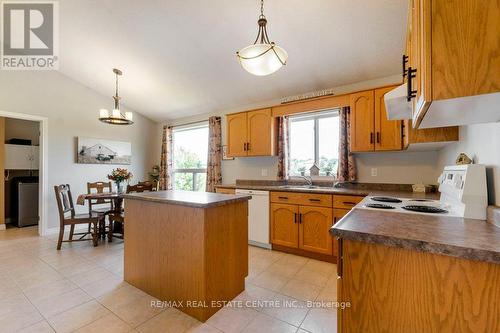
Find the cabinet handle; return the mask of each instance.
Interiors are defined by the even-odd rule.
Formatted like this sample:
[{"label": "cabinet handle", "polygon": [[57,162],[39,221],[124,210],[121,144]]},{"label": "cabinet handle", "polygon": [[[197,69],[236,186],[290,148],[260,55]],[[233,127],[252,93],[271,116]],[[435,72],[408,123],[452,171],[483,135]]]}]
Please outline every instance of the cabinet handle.
[{"label": "cabinet handle", "polygon": [[320,202],[321,200],[322,199],[309,198],[309,201],[314,202]]},{"label": "cabinet handle", "polygon": [[294,224],[298,223],[297,222],[297,213],[294,213]]},{"label": "cabinet handle", "polygon": [[249,147],[251,147],[249,142],[248,144],[247,142],[247,149],[248,151],[252,149]]},{"label": "cabinet handle", "polygon": [[302,215],[303,214],[299,213],[299,224],[303,223],[302,222]]},{"label": "cabinet handle", "polygon": [[354,202],[344,201],[343,204],[348,205],[354,206],[357,204]]},{"label": "cabinet handle", "polygon": [[374,134],[372,131],[370,134],[370,143],[373,144],[374,142]]},{"label": "cabinet handle", "polygon": [[406,66],[408,62],[409,58],[407,55],[403,55],[402,58],[402,71],[403,69],[402,73],[403,79],[404,80],[407,75],[407,71]]},{"label": "cabinet handle", "polygon": [[247,151],[246,144],[245,142],[244,145],[244,151]]},{"label": "cabinet handle", "polygon": [[339,278],[342,278],[343,274],[343,240],[342,238],[338,238],[338,249],[337,268],[337,274]]},{"label": "cabinet handle", "polygon": [[413,90],[412,85],[412,79],[416,77],[416,75],[417,69],[413,69],[412,67],[409,67],[407,71],[408,75],[407,86],[407,101],[410,102],[412,98],[416,97],[417,90]]},{"label": "cabinet handle", "polygon": [[333,224],[337,223],[337,217],[334,217],[334,223]]},{"label": "cabinet handle", "polygon": [[288,200],[288,197],[280,196],[277,198],[281,199]]},{"label": "cabinet handle", "polygon": [[380,143],[380,132],[377,132],[376,135],[376,142],[379,143]]}]

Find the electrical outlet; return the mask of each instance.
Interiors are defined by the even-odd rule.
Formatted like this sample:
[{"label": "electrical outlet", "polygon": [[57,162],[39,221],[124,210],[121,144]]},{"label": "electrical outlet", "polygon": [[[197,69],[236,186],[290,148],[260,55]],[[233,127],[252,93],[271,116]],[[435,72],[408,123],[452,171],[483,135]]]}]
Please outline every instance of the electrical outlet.
[{"label": "electrical outlet", "polygon": [[378,173],[378,169],[376,168],[371,168],[371,175],[372,177],[376,177]]},{"label": "electrical outlet", "polygon": [[261,176],[266,177],[268,176],[268,169],[261,169]]}]

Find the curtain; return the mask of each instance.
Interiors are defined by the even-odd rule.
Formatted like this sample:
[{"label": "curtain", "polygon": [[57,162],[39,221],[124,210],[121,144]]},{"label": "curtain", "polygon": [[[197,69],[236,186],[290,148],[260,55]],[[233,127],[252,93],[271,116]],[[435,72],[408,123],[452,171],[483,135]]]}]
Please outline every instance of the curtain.
[{"label": "curtain", "polygon": [[209,118],[209,131],[208,154],[207,166],[206,187],[206,192],[215,192],[215,186],[222,183],[221,167],[222,161],[222,151],[221,128],[221,118],[213,116]]},{"label": "curtain", "polygon": [[287,180],[289,176],[288,174],[289,168],[289,158],[290,154],[289,147],[289,135],[288,128],[289,130],[288,123],[289,125],[288,117],[278,117],[278,172],[277,176],[279,180]]},{"label": "curtain", "polygon": [[164,126],[163,131],[162,143],[159,180],[160,182],[160,190],[172,190],[172,170],[173,166],[172,159],[172,127]]},{"label": "curtain", "polygon": [[354,157],[349,148],[350,144],[350,107],[344,107],[340,109],[339,116],[340,130],[339,147],[338,178],[339,181],[356,181],[356,169]]}]

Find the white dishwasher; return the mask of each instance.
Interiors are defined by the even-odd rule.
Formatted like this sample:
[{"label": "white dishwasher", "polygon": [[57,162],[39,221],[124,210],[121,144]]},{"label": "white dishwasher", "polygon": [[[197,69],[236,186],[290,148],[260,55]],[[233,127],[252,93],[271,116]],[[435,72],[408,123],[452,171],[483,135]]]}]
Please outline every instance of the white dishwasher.
[{"label": "white dishwasher", "polygon": [[269,230],[270,232],[269,217],[269,191],[264,191],[252,190],[236,189],[236,194],[241,194],[250,195],[253,197],[249,201],[249,210],[248,223],[249,229],[248,236],[250,245],[271,249],[270,239]]}]

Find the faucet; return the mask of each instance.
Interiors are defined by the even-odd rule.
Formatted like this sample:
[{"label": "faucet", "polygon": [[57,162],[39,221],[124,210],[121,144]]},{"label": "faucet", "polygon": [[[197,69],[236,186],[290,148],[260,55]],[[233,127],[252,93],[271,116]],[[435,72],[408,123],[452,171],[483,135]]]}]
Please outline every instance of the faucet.
[{"label": "faucet", "polygon": [[297,177],[304,178],[302,179],[306,180],[307,184],[310,186],[314,185],[313,184],[312,177],[308,176],[310,177],[300,175]]}]

